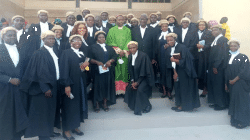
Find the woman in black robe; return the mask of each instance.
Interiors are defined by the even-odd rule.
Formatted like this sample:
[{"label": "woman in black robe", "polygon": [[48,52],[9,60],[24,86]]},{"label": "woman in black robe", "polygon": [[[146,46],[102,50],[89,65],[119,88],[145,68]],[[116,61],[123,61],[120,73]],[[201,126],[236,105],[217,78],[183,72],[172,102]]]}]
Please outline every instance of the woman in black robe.
[{"label": "woman in black robe", "polygon": [[230,46],[230,52],[227,66],[225,72],[226,85],[225,86],[227,92],[229,89],[230,95],[230,101],[229,110],[228,114],[231,115],[231,125],[237,128],[241,129],[247,127],[250,123],[250,70],[250,66],[248,57],[246,55],[239,53],[238,49],[239,49],[240,45],[239,41],[231,39],[228,43]]},{"label": "woman in black robe", "polygon": [[[185,111],[191,111],[196,108],[200,107],[200,103],[197,84],[196,79],[197,76],[194,68],[193,61],[193,57],[186,46],[176,42],[177,38],[177,36],[175,33],[171,33],[166,36],[168,44],[170,47],[167,48],[166,57],[167,64],[166,73],[168,73],[166,79],[167,77],[167,86],[171,86],[172,76],[175,82],[174,84],[175,90],[175,101],[176,107],[172,107],[172,110],[175,110],[176,112]],[[174,58],[173,55],[177,53],[179,53],[179,58]],[[174,71],[174,75],[173,76],[170,74],[172,70]]]},{"label": "woman in black robe", "polygon": [[170,29],[168,27],[169,22],[166,20],[161,20],[159,24],[161,27],[161,32],[156,36],[157,42],[156,40],[157,44],[156,53],[158,57],[157,58],[160,70],[160,83],[162,87],[163,91],[163,96],[162,94],[161,98],[169,97],[167,98],[172,99],[171,92],[172,92],[172,88],[166,88],[166,69],[166,54],[165,56],[167,46],[167,42],[165,36],[170,33],[171,33]]},{"label": "woman in black robe", "polygon": [[211,47],[211,43],[213,42],[214,38],[212,35],[211,31],[208,30],[208,26],[206,21],[204,20],[199,20],[197,23],[197,28],[198,30],[194,36],[195,38],[194,44],[198,47],[195,49],[196,55],[194,56],[197,61],[195,62],[199,63],[194,66],[196,66],[196,70],[198,81],[198,88],[204,91],[203,92],[200,96],[201,97],[206,97],[207,91],[206,84],[207,78],[208,62],[208,58]]},{"label": "woman in black robe", "polygon": [[178,22],[175,16],[173,15],[169,15],[165,18],[168,20],[169,24],[169,26],[168,26],[170,30],[170,31],[175,33],[177,29],[179,26]]},{"label": "woman in black robe", "polygon": [[[62,117],[63,137],[66,139],[72,139],[72,137],[70,133],[70,130],[78,135],[83,135],[83,132],[82,132],[77,128],[80,127],[80,123],[84,121],[84,119],[87,119],[88,105],[87,101],[86,82],[86,75],[84,71],[85,69],[89,64],[89,59],[86,54],[80,51],[79,52],[82,43],[82,39],[81,35],[74,35],[69,38],[69,39],[71,46],[71,48],[64,51],[63,52],[60,59],[60,80],[61,84],[65,87],[65,94],[62,95]],[[73,96],[75,98],[72,98],[72,94]]]},{"label": "woman in black robe", "polygon": [[145,52],[138,51],[138,43],[134,41],[132,41],[128,43],[128,48],[131,54],[128,57],[128,69],[130,76],[129,83],[126,89],[124,102],[128,104],[128,107],[132,110],[134,110],[134,114],[137,115],[142,115],[142,111],[144,113],[148,113],[152,109],[152,105],[150,103],[149,99],[152,95],[152,87],[154,84],[154,75],[152,66],[151,61],[147,54],[143,53]]},{"label": "woman in black robe", "polygon": [[[116,103],[115,79],[115,63],[117,59],[117,55],[113,48],[112,47],[105,44],[106,39],[106,33],[103,31],[97,31],[95,35],[95,39],[97,43],[91,46],[91,63],[93,64],[92,71],[94,75],[94,97],[93,101],[95,112],[99,112],[100,111],[99,104],[106,112],[110,110],[109,109],[108,106]],[[104,73],[100,73],[99,68],[105,69],[109,69],[110,70]]]}]

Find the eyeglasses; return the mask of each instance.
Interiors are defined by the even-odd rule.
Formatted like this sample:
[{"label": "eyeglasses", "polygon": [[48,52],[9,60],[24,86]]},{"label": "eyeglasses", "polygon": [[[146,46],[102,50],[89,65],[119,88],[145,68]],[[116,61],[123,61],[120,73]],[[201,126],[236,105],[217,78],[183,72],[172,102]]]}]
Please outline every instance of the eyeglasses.
[{"label": "eyeglasses", "polygon": [[71,41],[74,43],[79,43],[83,41],[81,41]]}]

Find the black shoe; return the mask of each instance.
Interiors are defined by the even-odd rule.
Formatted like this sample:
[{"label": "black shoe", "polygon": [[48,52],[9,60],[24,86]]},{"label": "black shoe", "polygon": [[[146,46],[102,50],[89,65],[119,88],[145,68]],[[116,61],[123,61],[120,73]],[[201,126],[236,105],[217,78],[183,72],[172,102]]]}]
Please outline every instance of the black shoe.
[{"label": "black shoe", "polygon": [[51,140],[49,137],[43,136],[39,136],[39,140]]},{"label": "black shoe", "polygon": [[77,130],[72,130],[72,133],[76,133],[75,134],[80,136],[84,135],[84,133],[80,131],[80,132],[75,131]]},{"label": "black shoe", "polygon": [[143,111],[143,113],[149,113],[151,111],[152,107],[153,106],[147,106]]},{"label": "black shoe", "polygon": [[108,112],[109,110],[108,106],[103,104],[102,107],[105,112]]},{"label": "black shoe", "polygon": [[247,125],[238,124],[234,126],[238,129],[242,129],[247,127]]},{"label": "black shoe", "polygon": [[66,136],[64,132],[63,133],[63,137],[67,140],[75,140],[75,138],[73,136],[69,137]]},{"label": "black shoe", "polygon": [[226,109],[226,107],[221,107],[217,105],[214,107],[214,110],[218,111]]},{"label": "black shoe", "polygon": [[167,97],[170,99],[168,100],[172,100],[173,98],[173,96],[171,95]]},{"label": "black shoe", "polygon": [[58,137],[62,135],[59,133],[53,132],[53,134],[49,137]]},{"label": "black shoe", "polygon": [[140,112],[136,112],[133,114],[141,116],[143,114]]},{"label": "black shoe", "polygon": [[216,106],[213,104],[208,106],[211,108],[214,108]]},{"label": "black shoe", "polygon": [[168,96],[166,95],[162,95],[161,98],[166,98]]},{"label": "black shoe", "polygon": [[124,98],[124,94],[121,94],[120,97],[123,98]]},{"label": "black shoe", "polygon": [[179,109],[177,108],[179,107],[173,107],[170,109],[175,110]]},{"label": "black shoe", "polygon": [[183,110],[178,108],[174,111],[178,112],[182,112]]},{"label": "black shoe", "polygon": [[200,96],[201,98],[205,98],[207,96],[205,94],[201,94]]}]

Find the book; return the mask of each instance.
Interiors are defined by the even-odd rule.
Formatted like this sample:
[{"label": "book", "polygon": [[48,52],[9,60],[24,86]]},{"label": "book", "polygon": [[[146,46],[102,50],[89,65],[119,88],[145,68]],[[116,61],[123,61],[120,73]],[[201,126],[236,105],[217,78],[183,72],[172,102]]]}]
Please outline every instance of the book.
[{"label": "book", "polygon": [[[199,40],[199,44],[203,46],[205,45],[205,40],[201,40],[200,42]],[[197,52],[200,52],[204,50],[201,48],[197,50],[199,51]]]},{"label": "book", "polygon": [[181,57],[180,53],[174,53],[173,55],[174,59],[176,59],[180,60],[181,58]]},{"label": "book", "polygon": [[109,68],[108,68],[104,66],[105,67],[101,66],[97,66],[99,67],[99,72],[100,74],[105,73],[109,71]]}]

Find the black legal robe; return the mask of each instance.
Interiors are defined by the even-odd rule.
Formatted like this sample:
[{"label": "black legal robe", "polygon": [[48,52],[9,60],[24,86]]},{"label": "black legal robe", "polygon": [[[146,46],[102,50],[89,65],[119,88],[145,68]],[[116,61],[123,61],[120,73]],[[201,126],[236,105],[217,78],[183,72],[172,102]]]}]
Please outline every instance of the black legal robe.
[{"label": "black legal robe", "polygon": [[138,50],[143,52],[147,54],[149,56],[150,60],[154,59],[155,55],[155,44],[156,46],[154,35],[154,31],[151,26],[150,28],[149,26],[148,26],[145,31],[143,38],[141,36],[140,26],[137,27],[132,30],[132,40],[138,42]]},{"label": "black legal robe", "polygon": [[109,29],[111,28],[114,27],[113,25],[108,22],[107,21],[106,28]]},{"label": "black legal robe", "polygon": [[56,40],[55,43],[53,47],[53,50],[58,57],[59,59],[62,53],[66,48],[65,47],[66,44],[62,38],[60,41],[60,46]]},{"label": "black legal robe", "polygon": [[192,26],[190,26],[189,25],[188,30],[185,37],[184,42],[182,40],[182,28],[183,27],[179,26],[176,31],[177,36],[178,34],[177,41],[177,42],[182,44],[186,46],[193,56],[194,57],[195,57],[196,51],[196,44],[194,44],[194,36],[196,32],[194,31],[197,31],[190,27]]},{"label": "black legal robe", "polygon": [[[143,111],[147,106],[151,106],[149,99],[152,95],[152,87],[154,84],[154,75],[152,66],[150,58],[147,55],[147,54],[141,51],[138,51],[138,55],[135,61],[135,65],[133,67],[132,64],[132,54],[129,55],[128,60],[128,70],[130,77],[129,83],[126,89],[125,95],[124,102],[128,104],[128,107],[132,110],[134,110],[134,113],[138,113]],[[139,85],[136,90],[132,89],[131,87],[132,81],[131,81],[133,78],[134,82],[138,82],[140,84]]]},{"label": "black legal robe", "polygon": [[87,40],[85,40],[88,45],[90,46],[94,44],[96,44],[96,42],[94,38],[96,32],[98,31],[95,27],[94,25],[93,27],[93,31],[92,36],[91,38],[89,31],[88,34]]},{"label": "black legal robe", "polygon": [[63,90],[62,95],[62,123],[63,131],[73,130],[74,129],[80,127],[80,123],[84,121],[84,119],[88,119],[88,107],[86,85],[86,76],[85,72],[82,72],[80,68],[80,63],[85,62],[86,56],[81,55],[81,59],[72,49],[68,49],[64,51],[63,52],[60,59],[60,83],[65,87],[70,86],[71,88],[71,93],[73,94],[74,98],[75,99],[71,99],[65,94],[65,90]]},{"label": "black legal robe", "polygon": [[[33,54],[30,60],[25,72],[20,86],[20,90],[28,95],[29,100],[28,103],[28,111],[29,125],[25,132],[25,137],[45,136],[49,137],[53,134],[53,130],[55,117],[56,108],[57,92],[57,85],[56,70],[55,65],[53,59],[48,50],[44,47],[42,47]],[[45,92],[49,90],[53,91],[52,92],[52,98],[45,98]]]},{"label": "black legal robe", "polygon": [[117,55],[112,47],[106,45],[105,47],[107,51],[105,52],[99,44],[95,44],[91,46],[91,59],[93,59],[101,62],[104,64],[111,59],[113,59],[115,60],[109,68],[109,72],[108,72],[101,74],[99,73],[99,69],[97,65],[95,64],[92,65],[92,71],[94,75],[94,94],[93,103],[95,107],[96,105],[97,104],[95,103],[100,102],[101,105],[104,98],[107,99],[107,105],[111,105],[116,103],[116,99],[115,80],[115,67],[118,55],[117,57]]},{"label": "black legal robe", "polygon": [[64,30],[62,33],[62,39],[65,41],[69,41],[69,37],[66,37],[67,32],[68,28],[67,23],[65,22],[61,24],[61,26]]},{"label": "black legal robe", "polygon": [[[181,57],[179,61],[179,65],[176,64],[176,71],[178,75],[178,81],[174,83],[175,93],[175,102],[176,106],[181,106],[183,111],[190,111],[196,108],[200,107],[200,103],[198,89],[196,79],[197,76],[193,65],[193,59],[194,59],[192,55],[188,50],[185,45],[178,43],[175,48],[174,54],[175,53],[180,53]],[[167,58],[166,56],[167,66],[166,71],[167,75],[166,78],[167,83],[167,87],[171,89],[172,87],[172,81],[173,75],[171,74],[172,72],[172,62],[170,61],[171,55],[171,47],[168,47],[166,52]]]},{"label": "black legal robe", "polygon": [[[195,39],[194,44],[196,48],[195,47],[194,54],[195,52],[194,58],[196,59],[195,70],[196,68],[197,77],[199,80],[198,85],[199,89],[203,90],[204,86],[206,87],[207,79],[208,61],[208,59],[211,47],[211,43],[213,42],[214,38],[212,35],[211,31],[205,29],[202,35],[200,40],[199,38],[198,31],[196,32],[194,37]],[[198,52],[197,44],[199,44],[199,41],[204,40],[205,40],[205,44],[203,50],[203,51]]]},{"label": "black legal robe", "polygon": [[[41,30],[40,23],[37,24],[31,24],[31,27],[30,25],[28,32],[29,30],[28,34],[30,35],[28,41],[29,39],[29,43],[26,50],[26,57],[28,62],[35,51],[41,48]],[[49,29],[50,31],[53,27],[54,26],[50,23],[48,23],[49,27]]]},{"label": "black legal robe", "polygon": [[[228,114],[234,119],[243,123],[247,125],[249,125],[250,121],[250,75],[250,66],[248,57],[245,55],[240,53],[233,59],[232,64],[227,64],[227,66],[225,72],[225,77],[226,83],[230,93],[230,101],[229,110]],[[240,79],[233,85],[229,84],[229,80],[233,80],[233,79],[238,76],[239,76]],[[228,60],[230,60],[230,55]]]},{"label": "black legal robe", "polygon": [[[208,73],[208,79],[207,83],[208,95],[208,103],[214,104],[219,106],[222,107],[227,107],[228,105],[229,100],[228,93],[225,92],[225,78],[224,71],[227,65],[227,62],[226,62],[228,55],[228,49],[227,38],[226,38],[222,36],[217,40],[217,44],[215,46],[211,46],[210,54],[209,54]],[[214,68],[216,68],[218,72],[218,74],[214,74],[213,69]]]},{"label": "black legal robe", "polygon": [[[19,62],[17,66],[15,67],[13,62],[5,45],[1,43],[0,48],[0,88],[1,92],[0,97],[0,139],[3,140],[10,140],[15,137],[14,136],[18,135],[22,136],[19,133],[23,132],[28,126],[29,124],[28,119],[25,108],[25,102],[24,97],[19,90],[19,86],[15,86],[13,85],[9,82],[10,78],[17,78],[21,79],[20,71],[22,66],[22,60],[23,56],[19,53]],[[19,47],[17,51],[20,51]]]},{"label": "black legal robe", "polygon": [[102,30],[97,29],[97,26],[95,24],[94,29],[95,27],[97,31],[104,31],[106,34],[107,35],[109,31],[109,28],[106,27],[106,28],[102,26]]}]

